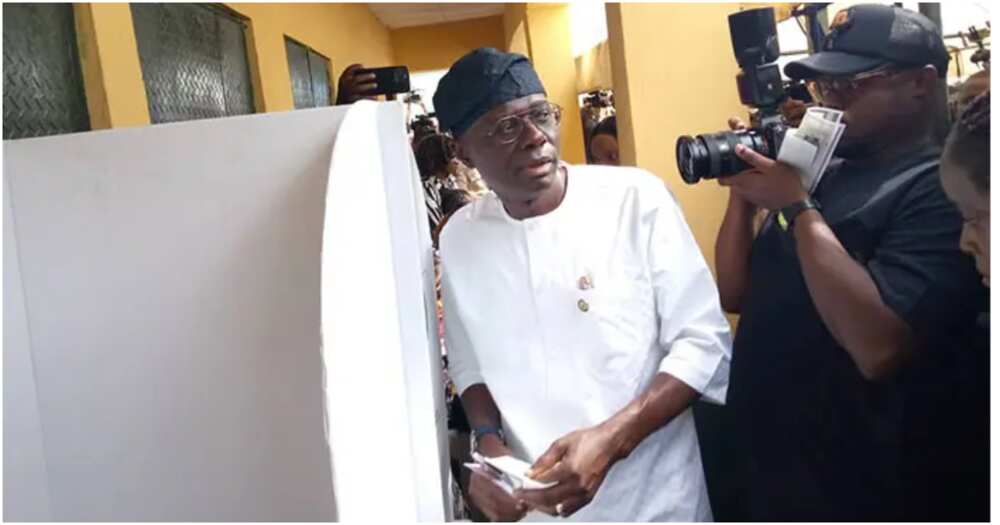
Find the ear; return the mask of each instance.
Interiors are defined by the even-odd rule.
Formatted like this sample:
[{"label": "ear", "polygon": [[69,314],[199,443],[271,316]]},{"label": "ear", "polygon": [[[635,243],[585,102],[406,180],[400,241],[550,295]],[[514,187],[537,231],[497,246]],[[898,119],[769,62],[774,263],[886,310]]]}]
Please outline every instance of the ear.
[{"label": "ear", "polygon": [[919,69],[913,71],[911,79],[916,89],[916,95],[921,98],[932,97],[938,92],[938,75],[936,67],[931,65],[927,65]]}]

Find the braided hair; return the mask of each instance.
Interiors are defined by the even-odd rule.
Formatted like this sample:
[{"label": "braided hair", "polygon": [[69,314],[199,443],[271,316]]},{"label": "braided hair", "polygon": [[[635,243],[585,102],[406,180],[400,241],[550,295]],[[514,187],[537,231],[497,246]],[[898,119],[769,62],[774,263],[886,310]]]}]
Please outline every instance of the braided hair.
[{"label": "braided hair", "polygon": [[988,89],[973,100],[965,109],[953,127],[947,139],[943,156],[948,162],[963,169],[969,176],[974,186],[981,194],[989,194],[990,148],[990,90]]}]

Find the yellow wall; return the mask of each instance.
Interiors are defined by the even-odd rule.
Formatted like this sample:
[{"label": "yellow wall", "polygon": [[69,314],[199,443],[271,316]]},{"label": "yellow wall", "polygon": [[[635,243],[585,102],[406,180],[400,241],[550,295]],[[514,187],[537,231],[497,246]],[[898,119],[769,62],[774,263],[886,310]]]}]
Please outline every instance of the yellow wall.
[{"label": "yellow wall", "polygon": [[[394,61],[389,32],[364,4],[229,4],[230,8],[250,19],[247,37],[248,56],[257,111],[284,111],[294,107],[284,39],[286,35],[310,47],[331,60],[331,85],[335,86],[340,73],[349,63],[360,62],[369,67],[392,66]],[[150,124],[150,118],[130,8],[126,3],[75,4],[76,22],[82,69],[92,129]]]},{"label": "yellow wall", "polygon": [[576,68],[576,88],[579,93],[587,92],[599,89],[612,89],[613,81],[611,69],[610,48],[607,41],[603,41],[574,59]]},{"label": "yellow wall", "polygon": [[527,6],[526,18],[527,32],[530,36],[530,58],[546,89],[549,100],[562,106],[565,112],[561,127],[561,158],[570,163],[582,164],[586,161],[583,137],[583,131],[576,88],[576,65],[572,54],[569,9],[568,4],[531,4]]},{"label": "yellow wall", "polygon": [[503,22],[505,49],[509,52],[518,53],[531,57],[530,40],[526,18],[526,4],[522,3],[507,4],[503,17]]},{"label": "yellow wall", "polygon": [[277,111],[290,110],[294,107],[284,39],[286,35],[310,47],[331,60],[331,86],[335,86],[341,71],[353,62],[363,63],[367,67],[391,66],[395,63],[388,29],[383,26],[365,4],[298,3],[294,4],[259,3],[234,3],[227,6],[250,19],[251,39],[248,43],[252,74],[256,71],[261,84],[255,86],[259,111]]},{"label": "yellow wall", "polygon": [[[664,179],[680,203],[703,253],[714,271],[714,244],[729,194],[712,180],[691,186],[683,183],[678,174],[675,157],[675,143],[678,136],[725,129],[728,116],[746,116],[747,111],[739,102],[734,79],[738,69],[729,46],[728,15],[738,9],[735,4],[607,4],[608,29],[622,162],[644,168]],[[694,45],[714,42],[719,45]]]},{"label": "yellow wall", "polygon": [[479,47],[491,47],[505,50],[503,16],[488,17],[441,24],[397,29],[390,32],[393,53],[397,64],[408,66],[411,71],[422,71],[447,69],[457,60],[467,53]]},{"label": "yellow wall", "polygon": [[74,9],[81,66],[92,129],[146,125],[150,123],[149,111],[129,5],[124,3],[109,4],[75,4]]}]

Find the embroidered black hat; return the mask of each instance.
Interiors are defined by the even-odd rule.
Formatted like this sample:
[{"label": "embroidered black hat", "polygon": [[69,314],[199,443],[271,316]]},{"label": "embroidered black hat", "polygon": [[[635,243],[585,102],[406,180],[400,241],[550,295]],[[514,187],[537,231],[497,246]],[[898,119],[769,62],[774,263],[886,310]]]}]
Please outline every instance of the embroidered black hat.
[{"label": "embroidered black hat", "polygon": [[537,93],[545,94],[544,87],[528,59],[520,54],[502,52],[492,48],[479,48],[460,58],[439,82],[433,101],[435,110],[441,129],[452,132],[456,137],[462,134],[480,117],[498,105]]}]

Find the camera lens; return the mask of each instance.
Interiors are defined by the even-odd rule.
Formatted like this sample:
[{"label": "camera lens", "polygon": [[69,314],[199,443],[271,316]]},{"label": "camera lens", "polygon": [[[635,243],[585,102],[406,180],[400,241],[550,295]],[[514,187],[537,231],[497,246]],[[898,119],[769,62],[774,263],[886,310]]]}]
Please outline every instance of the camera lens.
[{"label": "camera lens", "polygon": [[676,148],[678,166],[683,180],[691,185],[702,179],[711,179],[732,175],[750,167],[735,154],[735,148],[739,143],[766,156],[770,151],[760,130],[755,129],[736,131],[728,131],[699,135],[694,137],[683,136],[678,139]]},{"label": "camera lens", "polygon": [[681,136],[676,143],[676,148],[677,164],[683,180],[689,184],[695,184],[708,172],[709,166],[709,154],[702,137]]}]

